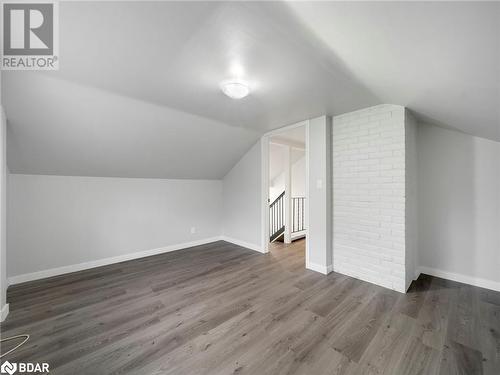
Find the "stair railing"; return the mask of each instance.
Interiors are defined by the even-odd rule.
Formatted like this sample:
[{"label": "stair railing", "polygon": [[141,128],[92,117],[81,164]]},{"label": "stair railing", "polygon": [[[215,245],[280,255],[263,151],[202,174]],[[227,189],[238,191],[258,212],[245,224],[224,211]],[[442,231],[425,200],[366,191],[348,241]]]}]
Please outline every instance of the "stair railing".
[{"label": "stair railing", "polygon": [[285,193],[284,191],[270,204],[269,208],[270,220],[269,219],[270,227],[270,242],[272,242],[276,239],[282,234],[283,234],[285,229],[284,210],[284,197]]},{"label": "stair railing", "polygon": [[292,197],[292,233],[300,232],[305,230],[305,197]]}]

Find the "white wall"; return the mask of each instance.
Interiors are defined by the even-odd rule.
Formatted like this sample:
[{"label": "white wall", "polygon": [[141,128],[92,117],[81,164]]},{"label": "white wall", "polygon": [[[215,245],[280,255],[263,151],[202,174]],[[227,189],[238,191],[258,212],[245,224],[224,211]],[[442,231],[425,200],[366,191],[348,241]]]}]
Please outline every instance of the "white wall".
[{"label": "white wall", "polygon": [[307,183],[308,193],[306,223],[307,233],[306,242],[307,240],[306,265],[307,268],[326,274],[333,270],[332,261],[332,200],[331,161],[332,157],[331,144],[332,125],[331,118],[322,115],[322,117],[311,119],[306,129],[307,147],[308,179]]},{"label": "white wall", "polygon": [[417,276],[418,236],[418,176],[417,153],[417,122],[411,113],[406,108],[405,113],[405,269],[406,273],[405,277],[406,283],[405,287],[407,291],[411,283]]},{"label": "white wall", "polygon": [[[336,271],[404,292],[413,277],[415,268],[426,273],[500,290],[500,143],[428,125],[416,125],[414,119],[401,106],[383,105],[335,117],[332,132],[327,116],[310,120],[308,127],[309,155],[309,223],[314,222],[308,241],[307,267],[326,274],[332,268],[332,247],[330,242],[333,228],[333,267]],[[256,250],[262,251],[262,145],[259,140],[222,180],[177,180],[21,175],[10,175],[8,186],[8,277],[17,282],[31,278],[48,276],[52,270],[71,270],[73,265],[98,263],[102,260],[133,256],[137,252],[213,240],[223,234],[224,238]],[[1,304],[5,303],[6,271],[5,246],[2,246],[1,269]],[[334,176],[333,187],[329,187],[332,171]],[[2,184],[5,180],[5,166],[3,162]],[[330,213],[332,190],[334,207]],[[196,233],[190,234],[191,227],[196,227]],[[333,155],[333,169],[328,155]]]},{"label": "white wall", "polygon": [[[292,165],[291,172],[292,197],[305,197],[305,187],[306,183],[305,166],[305,151],[302,151],[303,156],[302,156]],[[285,187],[285,175],[282,171],[277,177],[272,180],[270,184],[269,193],[270,201],[272,202],[284,191]],[[273,161],[271,157],[271,164]]]},{"label": "white wall", "polygon": [[[9,197],[8,214],[8,274],[15,282],[28,278],[19,276],[46,270],[109,258],[125,256],[133,253],[198,241],[220,236],[222,225],[222,182],[217,180],[173,180],[51,176],[10,174],[8,189]],[[191,227],[196,227],[196,233],[190,234]],[[37,276],[47,276],[46,272]]]},{"label": "white wall", "polygon": [[[60,71],[57,76],[27,72],[19,74],[4,71],[5,108],[9,119],[8,152],[10,172],[21,174],[31,174],[174,179],[221,179],[243,154],[260,136],[260,132],[240,126],[232,126],[162,105],[145,98],[135,99],[136,90],[129,95],[121,95],[114,91],[103,90],[86,84],[82,85],[71,79],[62,79]],[[132,86],[124,82],[126,86],[133,90],[137,88]],[[92,76],[97,72],[89,71]]]},{"label": "white wall", "polygon": [[292,183],[292,197],[305,197],[306,193],[306,166],[305,151],[303,156],[298,161],[293,164],[292,169],[292,177],[291,175]]},{"label": "white wall", "polygon": [[418,151],[419,249],[419,264],[422,272],[434,274],[443,277],[500,290],[500,143],[433,126],[418,124]]},{"label": "white wall", "polygon": [[0,321],[3,320],[8,312],[8,307],[6,304],[6,292],[8,284],[7,281],[6,254],[6,181],[7,177],[6,154],[6,120],[4,111],[2,106],[0,106],[0,118],[1,116],[0,125],[0,316]]},{"label": "white wall", "polygon": [[262,251],[261,235],[262,221],[262,189],[261,140],[251,148],[223,179],[223,235],[229,240],[236,242],[253,249]]},{"label": "white wall", "polygon": [[334,267],[335,271],[402,292],[406,291],[405,268],[405,112],[404,107],[393,105],[382,105],[333,117],[333,235]]}]

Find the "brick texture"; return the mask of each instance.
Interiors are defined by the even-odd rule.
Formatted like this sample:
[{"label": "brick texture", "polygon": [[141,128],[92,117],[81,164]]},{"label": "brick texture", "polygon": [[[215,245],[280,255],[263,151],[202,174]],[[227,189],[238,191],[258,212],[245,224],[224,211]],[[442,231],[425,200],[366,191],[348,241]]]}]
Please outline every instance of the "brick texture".
[{"label": "brick texture", "polygon": [[407,285],[406,246],[406,226],[405,143],[405,107],[393,105],[381,105],[333,117],[333,144],[332,152],[333,180],[333,262],[335,271],[402,292],[406,290]]}]

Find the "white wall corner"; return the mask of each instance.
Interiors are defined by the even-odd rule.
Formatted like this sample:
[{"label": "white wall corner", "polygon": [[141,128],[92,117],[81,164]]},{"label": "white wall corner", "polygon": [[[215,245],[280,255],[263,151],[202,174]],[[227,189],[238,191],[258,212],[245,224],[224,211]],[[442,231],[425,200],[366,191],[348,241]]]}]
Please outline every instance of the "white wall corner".
[{"label": "white wall corner", "polygon": [[268,195],[262,186],[263,174],[263,154],[268,146],[263,145],[263,139],[260,139],[238,162],[223,179],[223,235],[232,240],[241,241],[240,244],[245,243],[245,247],[250,247],[254,250],[261,251],[266,246],[264,233],[265,233],[266,216],[263,206]]},{"label": "white wall corner", "polygon": [[269,182],[270,156],[269,137],[264,135],[260,140],[261,148],[261,197],[260,201],[261,209],[261,249],[263,253],[269,253],[269,240],[270,236],[269,229]]},{"label": "white wall corner", "polygon": [[429,267],[421,266],[419,269],[418,273],[421,273],[461,283],[468,284],[474,286],[488,289],[500,292],[500,282],[495,281],[482,278],[465,275]]},{"label": "white wall corner", "polygon": [[292,240],[291,239],[291,232],[292,234],[291,226],[292,222],[291,211],[291,200],[292,194],[291,190],[292,184],[291,176],[292,164],[292,148],[289,146],[284,146],[283,150],[285,169],[284,177],[285,175],[285,181],[284,188],[285,186],[284,205],[285,224],[284,241],[285,244],[290,244]]},{"label": "white wall corner", "polygon": [[421,273],[420,269],[417,265],[417,269],[416,267],[413,280],[416,281],[414,280],[418,280],[419,276],[420,278]]},{"label": "white wall corner", "polygon": [[262,253],[266,253],[266,250],[260,245],[255,244],[244,241],[226,236],[224,236],[224,235],[220,237],[221,240],[237,245],[243,247]]},{"label": "white wall corner", "polygon": [[410,287],[417,271],[418,253],[418,219],[417,184],[418,180],[417,173],[417,123],[414,117],[409,110],[405,108],[404,111],[405,150],[405,159],[404,163],[405,169],[405,268],[406,290]]},{"label": "white wall corner", "polygon": [[326,275],[332,272],[333,272],[333,265],[331,264],[327,266],[321,265],[316,263],[308,262],[306,264],[306,268],[313,271],[318,272],[322,274]]},{"label": "white wall corner", "polygon": [[7,274],[7,244],[6,240],[7,236],[7,219],[6,215],[7,209],[7,181],[8,169],[6,159],[6,115],[3,106],[0,105],[0,306],[2,306],[2,321],[4,318],[4,309],[6,317],[8,313],[7,294],[8,283]]},{"label": "white wall corner", "polygon": [[406,294],[407,290],[408,290],[409,286],[408,287],[403,283],[400,284],[402,285],[393,285],[392,289],[397,292],[404,294]]},{"label": "white wall corner", "polygon": [[0,322],[3,322],[7,317],[9,313],[9,304],[7,303],[1,308],[0,315]]}]

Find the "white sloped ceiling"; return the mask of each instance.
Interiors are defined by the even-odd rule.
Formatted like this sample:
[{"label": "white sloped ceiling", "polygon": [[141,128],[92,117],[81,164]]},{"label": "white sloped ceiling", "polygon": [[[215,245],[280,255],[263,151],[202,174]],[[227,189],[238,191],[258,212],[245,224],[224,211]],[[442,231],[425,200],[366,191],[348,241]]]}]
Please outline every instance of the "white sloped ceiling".
[{"label": "white sloped ceiling", "polygon": [[[2,101],[8,117],[8,167],[15,173],[170,178],[221,178],[265,131],[326,113],[332,115],[386,102],[408,106],[419,119],[500,141],[499,122],[499,4],[453,4],[445,5],[383,3],[365,4],[256,2],[60,2],[60,70],[52,72],[2,71]],[[251,95],[237,102],[220,93],[219,83],[232,76],[238,66],[239,74],[251,84]]]}]

